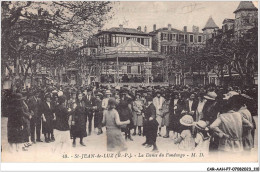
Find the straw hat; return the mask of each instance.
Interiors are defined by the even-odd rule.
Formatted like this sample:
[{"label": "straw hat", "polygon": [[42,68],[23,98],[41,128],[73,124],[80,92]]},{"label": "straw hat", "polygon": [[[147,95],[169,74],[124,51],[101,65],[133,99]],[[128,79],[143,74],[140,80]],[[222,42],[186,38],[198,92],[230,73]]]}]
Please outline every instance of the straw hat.
[{"label": "straw hat", "polygon": [[195,123],[195,127],[196,127],[201,130],[208,130],[207,125],[207,123],[205,121],[201,120],[199,120],[199,121]]},{"label": "straw hat", "polygon": [[58,97],[64,96],[63,95],[63,91],[59,90],[58,93]]},{"label": "straw hat", "polygon": [[184,115],[180,120],[180,123],[185,126],[192,126],[193,124],[193,120],[192,116],[188,115]]},{"label": "straw hat", "polygon": [[106,90],[105,94],[107,95],[111,95],[112,94],[110,90]]},{"label": "straw hat", "polygon": [[207,95],[204,96],[205,99],[214,100],[216,99],[217,95],[215,92],[208,92]]},{"label": "straw hat", "polygon": [[226,94],[224,94],[225,97],[223,99],[227,100],[233,96],[238,95],[239,95],[239,93],[235,91],[230,91]]}]

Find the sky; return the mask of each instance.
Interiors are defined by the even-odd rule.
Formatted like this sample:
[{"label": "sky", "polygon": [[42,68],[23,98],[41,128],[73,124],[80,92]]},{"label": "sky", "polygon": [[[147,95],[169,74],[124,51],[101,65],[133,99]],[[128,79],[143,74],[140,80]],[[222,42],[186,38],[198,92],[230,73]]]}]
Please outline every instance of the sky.
[{"label": "sky", "polygon": [[[163,2],[155,1],[148,2],[142,1],[123,1],[114,3],[114,9],[115,14],[112,20],[105,24],[105,26],[101,29],[107,29],[113,27],[117,27],[121,24],[123,24],[123,27],[130,28],[136,28],[141,25],[142,31],[146,25],[148,33],[153,30],[153,25],[156,24],[157,29],[162,27],[166,27],[171,23],[172,27],[177,29],[182,30],[184,26],[187,26],[188,31],[192,31],[192,26],[194,25],[199,27],[200,32],[202,32],[201,28],[202,29],[205,25],[209,17],[212,16],[216,24],[220,27],[222,26],[222,23],[225,18],[235,19],[235,14],[233,13],[239,5],[239,1],[213,1],[209,2],[203,1],[202,2],[196,1],[191,2],[187,1],[179,1],[171,2],[167,1]],[[258,2],[254,0],[254,5],[258,8]]]}]

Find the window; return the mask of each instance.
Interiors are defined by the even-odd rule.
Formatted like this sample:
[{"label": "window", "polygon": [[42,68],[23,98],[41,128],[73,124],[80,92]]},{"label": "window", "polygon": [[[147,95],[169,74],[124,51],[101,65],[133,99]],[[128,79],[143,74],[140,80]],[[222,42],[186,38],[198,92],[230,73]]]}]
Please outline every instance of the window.
[{"label": "window", "polygon": [[161,52],[162,54],[166,54],[168,50],[167,47],[168,46],[161,46]]},{"label": "window", "polygon": [[172,34],[172,40],[176,40],[176,34]]},{"label": "window", "polygon": [[138,66],[138,72],[140,75],[141,71],[141,66]]},{"label": "window", "polygon": [[190,42],[194,42],[194,36],[193,35],[189,35],[190,37]]},{"label": "window", "polygon": [[245,17],[243,20],[243,24],[247,24],[250,23],[249,20],[250,22],[249,17]]},{"label": "window", "polygon": [[140,38],[137,38],[137,42],[140,43]]},{"label": "window", "polygon": [[126,40],[129,40],[130,38],[131,37],[126,37]]},{"label": "window", "polygon": [[144,38],[141,38],[141,44],[144,45]]},{"label": "window", "polygon": [[119,37],[116,37],[116,43],[119,44]]},{"label": "window", "polygon": [[127,66],[127,73],[131,73],[131,66]]},{"label": "window", "polygon": [[202,36],[198,36],[198,42],[201,43],[202,41]]},{"label": "window", "polygon": [[172,34],[168,34],[168,41],[171,41],[172,39]]},{"label": "window", "polygon": [[115,45],[116,43],[116,37],[114,35],[112,38],[112,44]]},{"label": "window", "polygon": [[161,33],[161,40],[167,40],[168,38],[168,34],[164,33]]},{"label": "window", "polygon": [[167,46],[166,50],[166,54],[169,54],[170,52],[170,50],[171,46]]},{"label": "window", "polygon": [[184,41],[184,35],[179,35],[179,41],[182,42]]},{"label": "window", "polygon": [[173,46],[169,46],[168,50],[170,54],[173,52]]},{"label": "window", "polygon": [[144,45],[148,47],[149,47],[149,39],[145,39],[145,41]]},{"label": "window", "polygon": [[149,39],[144,39],[144,45],[148,47],[149,45]]}]

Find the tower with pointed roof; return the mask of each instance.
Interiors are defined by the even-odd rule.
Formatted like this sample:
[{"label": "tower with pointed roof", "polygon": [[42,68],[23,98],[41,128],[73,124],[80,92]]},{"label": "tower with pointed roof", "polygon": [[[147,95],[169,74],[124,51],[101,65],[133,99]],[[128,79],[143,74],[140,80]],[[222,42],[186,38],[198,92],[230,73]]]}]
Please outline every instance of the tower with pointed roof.
[{"label": "tower with pointed roof", "polygon": [[204,37],[204,40],[208,40],[208,39],[212,38],[212,35],[215,30],[219,29],[219,28],[216,24],[212,17],[213,16],[210,16],[204,28],[202,29]]},{"label": "tower with pointed roof", "polygon": [[235,16],[235,25],[234,27],[235,35],[239,37],[244,33],[248,32],[246,31],[257,26],[258,22],[258,10],[251,1],[241,1],[239,5],[235,11],[234,10]]}]

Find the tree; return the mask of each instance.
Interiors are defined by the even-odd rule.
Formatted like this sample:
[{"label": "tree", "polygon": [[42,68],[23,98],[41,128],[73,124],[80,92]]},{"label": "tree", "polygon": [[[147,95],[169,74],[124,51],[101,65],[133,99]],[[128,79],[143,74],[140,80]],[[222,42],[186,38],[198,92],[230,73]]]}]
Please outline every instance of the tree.
[{"label": "tree", "polygon": [[[59,66],[60,56],[57,59],[56,52],[60,50],[79,43],[84,38],[86,38],[98,29],[104,25],[106,21],[112,17],[112,2],[90,1],[69,1],[39,2],[35,1],[21,2],[11,2],[3,1],[1,5],[2,11],[2,17],[1,22],[2,32],[1,36],[2,42],[2,75],[4,69],[9,66],[10,61],[11,62],[16,65],[16,76],[19,72],[19,67],[30,67],[34,64],[40,60],[42,66],[46,66],[55,67]],[[63,51],[67,53],[63,56],[66,63],[72,59],[68,57],[69,51]],[[40,38],[40,41],[35,41],[30,37]],[[41,55],[40,59],[35,58],[37,54]],[[38,49],[34,48],[41,46],[40,54]],[[26,76],[27,69],[22,69],[26,72],[22,74]],[[13,76],[13,73],[9,70],[10,75]],[[36,23],[36,25],[31,25],[32,23]],[[28,24],[22,24],[20,23],[30,23]]]}]

